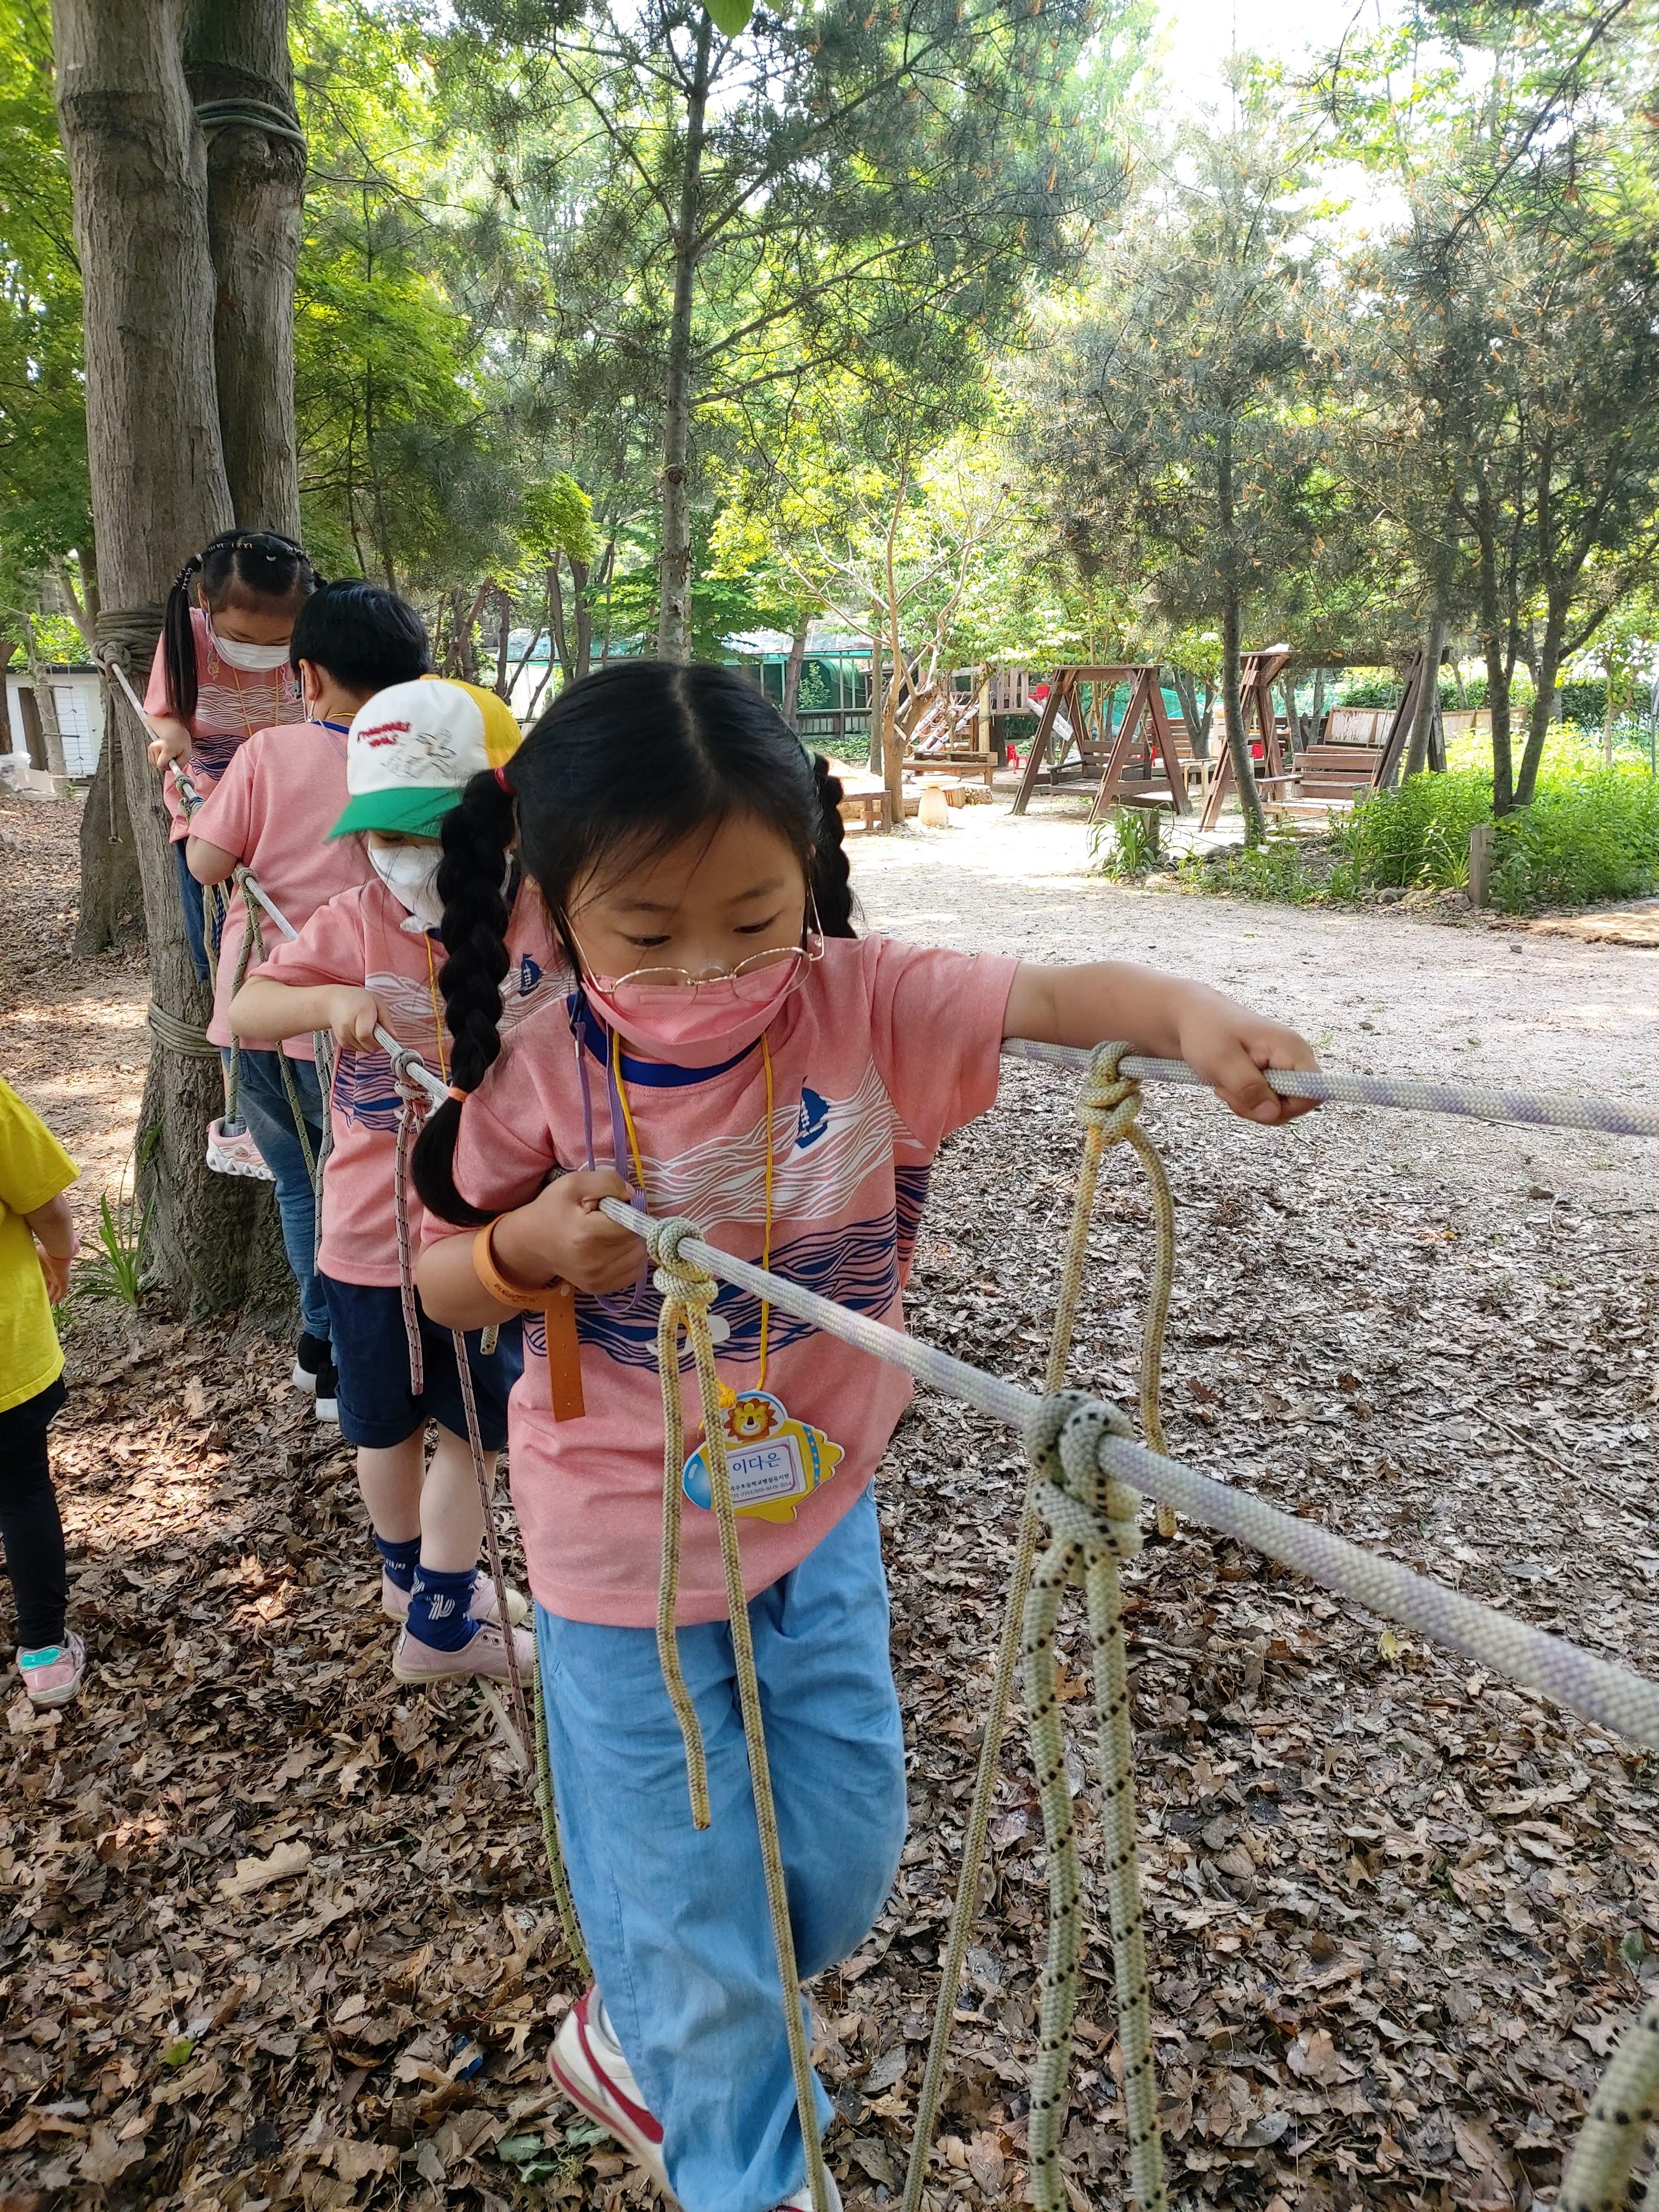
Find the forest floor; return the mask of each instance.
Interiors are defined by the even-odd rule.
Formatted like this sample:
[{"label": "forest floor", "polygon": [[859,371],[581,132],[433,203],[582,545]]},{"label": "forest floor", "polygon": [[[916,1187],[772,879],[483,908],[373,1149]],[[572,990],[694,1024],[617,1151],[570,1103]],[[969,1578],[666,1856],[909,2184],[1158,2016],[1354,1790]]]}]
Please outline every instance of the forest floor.
[{"label": "forest floor", "polygon": [[[0,1761],[0,2209],[645,2206],[649,2186],[551,2090],[544,2052],[571,1998],[535,1821],[476,1692],[407,1693],[396,1686],[348,1454],[289,1389],[285,1347],[247,1334],[234,1341],[81,1296],[67,1315],[71,1403],[53,1433],[88,1681],[78,1705],[46,1717],[13,1698]],[[1154,2021],[1173,2203],[1277,2212],[1547,2205],[1601,2063],[1659,1974],[1654,1760],[1194,1528],[1127,1569]],[[1261,1133],[1193,1093],[1147,1097],[1179,1198],[1179,1265],[1166,1367],[1166,1427],[1177,1455],[1609,1656],[1659,1668],[1659,1192],[1649,1145],[1337,1109]],[[1064,958],[1127,954],[1215,981],[1304,1027],[1331,1065],[1659,1097],[1655,956],[1518,928],[1134,893],[1086,877],[1084,832],[1062,805],[1018,822],[976,808],[944,830],[854,844],[869,924],[916,939]],[[851,2206],[892,2203],[902,2172],[1023,1478],[1011,1438],[953,1404],[922,1398],[902,1423],[878,1480],[894,1595],[893,1650],[912,1753],[912,1836],[896,1893],[864,1948],[813,1988],[818,2059],[839,2111],[828,2148]],[[144,1057],[143,971],[135,961],[71,957],[75,829],[70,810],[0,800],[0,962],[9,1023],[3,1069],[82,1160],[82,1231],[130,1146]],[[908,1308],[917,1334],[1027,1383],[1040,1375],[1079,1144],[1066,1078],[1012,1064],[996,1109],[944,1148]],[[1025,2096],[1046,1892],[1029,1754],[1011,1729],[929,2199],[937,2211],[1023,2201]],[[1091,1932],[1065,2166],[1073,2212],[1125,2203],[1121,2122],[1084,1638],[1070,1614],[1061,1644]],[[1132,1404],[1151,1224],[1136,1170],[1120,1154],[1104,1176],[1074,1375]]]}]

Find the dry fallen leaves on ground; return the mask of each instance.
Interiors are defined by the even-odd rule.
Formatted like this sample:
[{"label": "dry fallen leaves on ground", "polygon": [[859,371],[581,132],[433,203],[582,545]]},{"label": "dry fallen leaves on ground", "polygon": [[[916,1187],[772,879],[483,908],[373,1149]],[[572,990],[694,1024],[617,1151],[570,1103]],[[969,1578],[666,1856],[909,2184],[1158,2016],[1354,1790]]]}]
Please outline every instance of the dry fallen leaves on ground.
[{"label": "dry fallen leaves on ground", "polygon": [[[289,1389],[282,1348],[82,1302],[68,1334],[73,1396],[55,1451],[92,1671],[80,1706],[51,1717],[11,1702],[0,1814],[0,2205],[64,2208],[645,2205],[649,2187],[549,2086],[544,2050],[571,1996],[533,1818],[476,1692],[405,1693],[392,1680],[349,1455]],[[1193,2207],[1443,2212],[1549,2203],[1590,2082],[1659,1969],[1652,1761],[1225,1544],[1188,1527],[1127,1570],[1156,2033],[1173,2201]],[[1207,1101],[1161,1095],[1148,1108],[1183,1199],[1165,1404],[1177,1454],[1604,1652],[1653,1668],[1659,1251],[1647,1213],[1475,1185],[1397,1124],[1329,1115],[1268,1140],[1224,1130]],[[881,1474],[898,1677],[912,1753],[912,1835],[895,1895],[866,1945],[813,1988],[817,2057],[836,2105],[830,2160],[852,2203],[890,2203],[902,2178],[1016,1520],[1021,1469],[1010,1438],[955,1406],[925,1399],[904,1419]],[[918,1260],[911,1323],[948,1350],[1028,1382],[1039,1374],[1077,1144],[1065,1079],[1015,1066],[996,1112],[945,1147]],[[1045,1897],[1038,1814],[1018,1723],[1006,1748],[929,2198],[935,2208],[1018,2203]],[[1123,2204],[1123,2157],[1085,1640],[1069,1613],[1060,1650],[1091,1926],[1064,2165],[1073,2212]],[[1131,1163],[1115,1155],[1103,1188],[1076,1375],[1131,1403],[1150,1218]],[[42,993],[60,952],[36,945]]]}]

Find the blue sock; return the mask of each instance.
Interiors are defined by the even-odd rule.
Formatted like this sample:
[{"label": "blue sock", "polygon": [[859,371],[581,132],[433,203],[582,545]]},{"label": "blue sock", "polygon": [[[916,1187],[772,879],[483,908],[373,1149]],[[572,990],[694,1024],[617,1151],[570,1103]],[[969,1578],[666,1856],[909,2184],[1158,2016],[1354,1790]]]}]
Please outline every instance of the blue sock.
[{"label": "blue sock", "polygon": [[409,1632],[423,1644],[440,1650],[457,1650],[471,1640],[480,1624],[467,1613],[476,1576],[475,1566],[458,1572],[442,1572],[421,1564],[414,1578],[408,1625]]},{"label": "blue sock", "polygon": [[419,1559],[420,1542],[418,1536],[406,1541],[391,1541],[374,1533],[374,1541],[388,1576],[397,1588],[405,1592],[411,1591]]}]

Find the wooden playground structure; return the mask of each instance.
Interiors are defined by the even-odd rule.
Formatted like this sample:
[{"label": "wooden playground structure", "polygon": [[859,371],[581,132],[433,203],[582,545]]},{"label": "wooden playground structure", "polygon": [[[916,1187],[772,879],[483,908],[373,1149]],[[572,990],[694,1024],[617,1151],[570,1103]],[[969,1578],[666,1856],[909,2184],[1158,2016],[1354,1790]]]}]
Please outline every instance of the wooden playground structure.
[{"label": "wooden playground structure", "polygon": [[[872,830],[916,812],[927,785],[939,784],[952,805],[963,802],[964,781],[991,787],[1004,747],[996,732],[1010,717],[1036,714],[1038,725],[1026,750],[1011,811],[1023,816],[1040,782],[1053,789],[1073,781],[1095,786],[1087,819],[1096,823],[1114,805],[1165,810],[1212,832],[1236,787],[1234,763],[1222,714],[1212,723],[1206,755],[1198,754],[1184,720],[1169,710],[1158,664],[1104,663],[1061,665],[1046,684],[1032,672],[963,671],[903,702],[900,790],[893,793],[890,776],[847,771],[844,813]],[[1295,715],[1279,709],[1274,688],[1290,680],[1297,656],[1281,644],[1245,653],[1241,663],[1241,696],[1244,735],[1263,811],[1279,818],[1326,817],[1399,781],[1428,672],[1420,649],[1412,656],[1400,702],[1390,709],[1330,708],[1305,743],[1298,744]],[[1426,766],[1444,769],[1446,730],[1436,681],[1430,713]],[[1347,665],[1322,657],[1322,668]]]}]

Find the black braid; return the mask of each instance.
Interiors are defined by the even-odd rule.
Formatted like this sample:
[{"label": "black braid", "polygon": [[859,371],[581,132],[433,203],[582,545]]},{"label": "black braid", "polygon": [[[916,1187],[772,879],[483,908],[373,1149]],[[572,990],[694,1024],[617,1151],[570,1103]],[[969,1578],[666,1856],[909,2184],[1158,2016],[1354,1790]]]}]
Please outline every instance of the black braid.
[{"label": "black braid", "polygon": [[821,929],[826,938],[852,938],[855,933],[853,921],[854,905],[850,883],[850,869],[844,847],[844,823],[839,809],[844,789],[825,757],[815,754],[812,765],[820,815],[816,839],[812,872],[812,889]]},{"label": "black braid", "polygon": [[[459,804],[444,818],[436,884],[444,906],[442,936],[447,956],[438,978],[452,1040],[450,1073],[454,1086],[465,1092],[476,1089],[499,1055],[502,981],[507,973],[507,908],[502,890],[514,827],[514,800],[489,770],[471,779]],[[462,1199],[454,1182],[453,1163],[462,1109],[459,1100],[449,1100],[430,1115],[416,1142],[412,1162],[415,1186],[423,1203],[440,1218],[460,1225],[478,1226],[492,1218]]]}]

